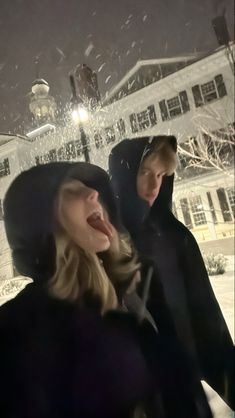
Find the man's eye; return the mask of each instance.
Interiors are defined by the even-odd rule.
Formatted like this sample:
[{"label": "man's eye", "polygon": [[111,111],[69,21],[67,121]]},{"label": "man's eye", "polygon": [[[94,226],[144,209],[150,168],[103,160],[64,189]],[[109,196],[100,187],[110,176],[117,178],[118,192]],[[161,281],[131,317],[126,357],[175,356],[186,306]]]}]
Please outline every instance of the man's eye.
[{"label": "man's eye", "polygon": [[149,173],[149,171],[147,170],[142,170],[141,173],[143,175],[148,175]]}]

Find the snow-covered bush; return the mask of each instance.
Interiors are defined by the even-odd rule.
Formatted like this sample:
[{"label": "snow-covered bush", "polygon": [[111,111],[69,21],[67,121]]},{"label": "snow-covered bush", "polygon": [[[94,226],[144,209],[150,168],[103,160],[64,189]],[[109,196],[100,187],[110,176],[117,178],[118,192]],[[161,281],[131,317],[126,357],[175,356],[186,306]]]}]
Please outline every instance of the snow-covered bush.
[{"label": "snow-covered bush", "polygon": [[29,282],[31,280],[23,278],[25,279],[13,279],[5,280],[0,283],[0,296],[6,296],[11,295],[11,294],[20,292]]},{"label": "snow-covered bush", "polygon": [[205,253],[203,253],[203,256],[206,267],[209,275],[215,275],[224,274],[226,270],[227,259],[226,258],[223,254]]}]

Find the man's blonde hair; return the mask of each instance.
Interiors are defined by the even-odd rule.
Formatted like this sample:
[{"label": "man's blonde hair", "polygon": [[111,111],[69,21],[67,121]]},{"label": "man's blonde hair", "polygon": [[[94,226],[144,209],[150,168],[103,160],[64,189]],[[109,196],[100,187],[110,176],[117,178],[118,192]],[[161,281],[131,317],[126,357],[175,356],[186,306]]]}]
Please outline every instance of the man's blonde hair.
[{"label": "man's blonde hair", "polygon": [[164,140],[165,141],[160,141],[158,145],[157,143],[148,155],[147,153],[146,159],[148,158],[149,161],[154,161],[158,160],[165,165],[166,169],[166,175],[168,176],[172,175],[175,171],[178,163],[177,156],[176,152],[174,150],[171,145],[168,141]]},{"label": "man's blonde hair", "polygon": [[[128,286],[136,272],[140,267],[128,236],[126,235],[121,235],[114,229],[113,233],[114,235],[110,248],[105,252],[98,255],[86,252],[74,242],[67,230],[61,225],[65,225],[63,209],[66,187],[61,187],[56,203],[56,216],[57,220],[54,234],[56,253],[56,269],[54,274],[49,283],[50,293],[59,298],[75,302],[82,306],[88,303],[97,302],[102,313],[118,306],[118,299],[116,290],[119,286],[123,287]],[[70,180],[65,184],[70,185],[77,180]]]}]

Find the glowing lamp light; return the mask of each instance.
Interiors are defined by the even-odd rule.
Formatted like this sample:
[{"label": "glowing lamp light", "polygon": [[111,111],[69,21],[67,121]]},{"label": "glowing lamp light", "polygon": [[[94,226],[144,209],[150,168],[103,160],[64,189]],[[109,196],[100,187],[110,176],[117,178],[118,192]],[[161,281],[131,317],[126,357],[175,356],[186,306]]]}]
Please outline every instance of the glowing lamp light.
[{"label": "glowing lamp light", "polygon": [[75,123],[84,123],[88,121],[89,117],[88,111],[83,107],[79,106],[77,108],[73,109],[72,114],[72,118]]}]

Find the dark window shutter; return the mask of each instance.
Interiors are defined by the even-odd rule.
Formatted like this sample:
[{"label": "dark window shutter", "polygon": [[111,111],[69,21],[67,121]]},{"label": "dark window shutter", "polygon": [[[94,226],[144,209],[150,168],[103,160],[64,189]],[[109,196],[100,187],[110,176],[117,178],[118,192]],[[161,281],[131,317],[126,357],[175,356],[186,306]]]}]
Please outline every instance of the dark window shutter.
[{"label": "dark window shutter", "polygon": [[125,135],[126,131],[125,123],[123,119],[121,117],[117,123],[117,128],[119,132],[119,134],[121,137]]},{"label": "dark window shutter", "polygon": [[199,85],[196,85],[192,87],[192,91],[194,98],[195,106],[198,107],[202,106],[203,104],[203,100],[200,89]]},{"label": "dark window shutter", "polygon": [[215,80],[218,92],[220,98],[225,97],[223,96],[227,95],[226,87],[223,79],[223,76],[220,74],[215,77]]},{"label": "dark window shutter", "polygon": [[187,198],[182,198],[184,199],[180,199],[180,202],[183,215],[185,226],[187,226],[190,230],[193,226],[192,221],[189,209],[188,201]]},{"label": "dark window shutter", "polygon": [[181,105],[182,105],[183,113],[185,113],[190,110],[190,107],[188,99],[187,93],[184,89],[184,91],[181,91],[179,94]]},{"label": "dark window shutter", "polygon": [[5,173],[6,177],[8,175],[10,175],[10,170],[9,159],[7,158],[5,159],[4,160]]},{"label": "dark window shutter", "polygon": [[165,121],[169,119],[168,112],[166,104],[166,102],[167,101],[163,100],[159,102],[159,105],[161,113],[162,121]]},{"label": "dark window shutter", "polygon": [[209,192],[207,192],[207,196],[210,209],[212,215],[213,221],[216,225],[217,222],[217,219],[215,210],[211,195],[211,193]]},{"label": "dark window shutter", "polygon": [[154,105],[149,105],[147,109],[148,109],[150,122],[151,124],[151,126],[153,126],[157,124],[157,119],[155,111]]},{"label": "dark window shutter", "polygon": [[56,149],[51,149],[53,150],[50,150],[48,154],[48,158],[50,162],[54,162],[57,161],[57,156]]},{"label": "dark window shutter", "polygon": [[0,200],[0,220],[3,220],[3,209],[2,200]]},{"label": "dark window shutter", "polygon": [[227,199],[226,194],[224,188],[219,188],[218,190],[217,188],[217,193],[221,209],[223,216],[224,221],[227,222],[232,221],[232,217],[231,216]]},{"label": "dark window shutter", "polygon": [[136,114],[134,113],[129,116],[131,127],[132,132],[134,133],[138,132],[138,128]]}]

